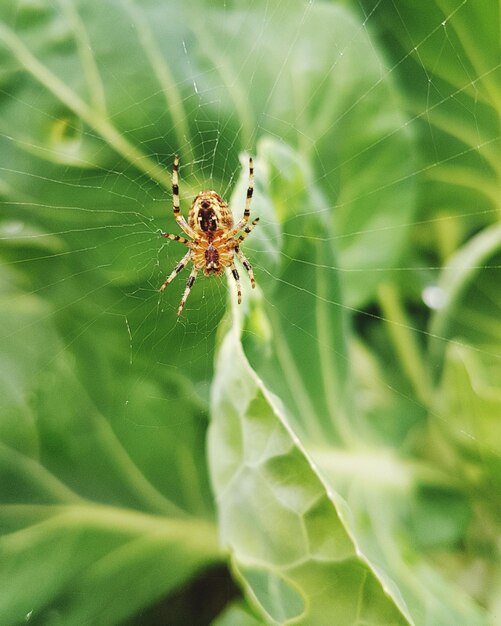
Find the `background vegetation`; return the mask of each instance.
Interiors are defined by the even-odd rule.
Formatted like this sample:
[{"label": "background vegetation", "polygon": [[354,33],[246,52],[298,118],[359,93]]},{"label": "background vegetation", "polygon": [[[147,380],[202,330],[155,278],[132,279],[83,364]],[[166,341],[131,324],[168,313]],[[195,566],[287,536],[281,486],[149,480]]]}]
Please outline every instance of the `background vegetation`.
[{"label": "background vegetation", "polygon": [[[167,624],[254,626],[258,624],[472,626],[501,623],[501,572],[499,558],[501,449],[500,144],[501,81],[499,4],[491,0],[401,0],[176,2],[119,0],[3,0],[0,5],[0,617],[2,625]],[[197,282],[180,322],[175,315],[184,280],[180,277],[160,298],[157,289],[182,253],[178,244],[159,239],[159,230],[178,232],[171,214],[170,173],[174,153],[181,154],[181,194],[185,210],[194,194],[208,186],[224,193],[238,216],[245,198],[247,154],[256,158],[256,192],[251,212],[262,220],[245,245],[260,287],[236,307],[231,281]]]}]

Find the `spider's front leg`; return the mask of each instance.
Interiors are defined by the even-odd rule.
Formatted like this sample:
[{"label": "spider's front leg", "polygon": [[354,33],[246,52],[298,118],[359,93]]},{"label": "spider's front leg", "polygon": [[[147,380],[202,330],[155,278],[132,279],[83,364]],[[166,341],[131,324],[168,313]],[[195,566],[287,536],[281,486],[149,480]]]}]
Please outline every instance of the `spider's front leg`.
[{"label": "spider's front leg", "polygon": [[243,230],[243,234],[240,235],[237,240],[238,242],[242,242],[250,233],[257,224],[258,223],[260,218],[258,217],[253,220],[253,221],[250,226],[246,226]]},{"label": "spider's front leg", "polygon": [[169,233],[161,232],[161,236],[165,238],[170,240],[177,241],[186,245],[190,245],[191,241],[185,238],[178,235]]},{"label": "spider's front leg", "polygon": [[237,233],[247,224],[250,214],[250,209],[251,201],[253,196],[254,184],[254,176],[253,161],[251,157],[249,160],[249,180],[244,211],[242,219],[227,233],[227,237],[233,237]]},{"label": "spider's front leg", "polygon": [[172,178],[172,189],[173,211],[176,221],[185,233],[189,236],[194,239],[196,238],[196,233],[188,224],[185,219],[181,214],[180,209],[179,186],[178,174],[179,164],[179,157],[176,155],[174,160]]}]

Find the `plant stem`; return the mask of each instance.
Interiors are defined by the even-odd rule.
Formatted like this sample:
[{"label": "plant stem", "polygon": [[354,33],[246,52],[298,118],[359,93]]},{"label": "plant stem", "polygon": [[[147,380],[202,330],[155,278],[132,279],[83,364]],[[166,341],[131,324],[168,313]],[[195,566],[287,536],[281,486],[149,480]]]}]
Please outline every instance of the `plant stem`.
[{"label": "plant stem", "polygon": [[393,343],[394,348],[399,358],[404,372],[414,388],[419,401],[426,405],[430,402],[432,391],[429,374],[425,362],[423,353],[417,342],[410,323],[405,314],[396,287],[388,282],[379,286],[378,293],[379,301],[388,330],[389,336]]}]

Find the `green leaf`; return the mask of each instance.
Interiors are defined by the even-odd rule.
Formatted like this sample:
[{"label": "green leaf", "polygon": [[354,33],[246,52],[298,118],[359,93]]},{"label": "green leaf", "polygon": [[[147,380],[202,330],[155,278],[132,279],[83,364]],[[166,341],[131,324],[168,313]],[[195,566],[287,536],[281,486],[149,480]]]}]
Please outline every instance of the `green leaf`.
[{"label": "green leaf", "polygon": [[237,321],[225,335],[218,356],[212,395],[212,421],[209,433],[209,454],[212,478],[217,500],[222,543],[233,553],[236,570],[249,599],[269,624],[300,621],[310,624],[339,624],[344,626],[361,621],[368,624],[407,624],[404,604],[381,580],[364,556],[347,527],[346,517],[348,513],[340,498],[323,481],[313,461],[290,426],[280,404],[250,366],[241,348],[239,326]]},{"label": "green leaf", "polygon": [[[448,476],[408,459],[422,432],[427,386],[417,398],[401,379],[417,360],[394,355],[382,338],[368,357],[354,356],[349,316],[374,299],[380,282],[399,268],[409,242],[413,260],[431,252],[443,260],[469,232],[490,222],[499,208],[497,150],[500,133],[496,10],[469,2],[401,3],[388,24],[403,47],[381,51],[374,28],[394,5],[378,2],[362,17],[359,3],[291,2],[136,2],[132,0],[39,0],[0,4],[1,283],[0,288],[0,462],[2,619],[7,623],[119,623],[181,585],[205,565],[221,559],[212,519],[212,499],[206,471],[205,439],[214,347],[228,287],[222,280],[197,281],[179,324],[175,315],[184,280],[176,280],[160,299],[157,289],[183,253],[178,244],[159,239],[158,230],[175,230],[169,190],[173,154],[180,153],[182,210],[199,190],[211,187],[229,197],[245,154],[256,155],[256,195],[252,210],[262,221],[244,245],[259,282],[255,293],[244,293],[242,337],[234,337],[228,363],[219,362],[213,400],[216,424],[211,443],[223,541],[234,551],[233,571],[253,607],[270,623],[299,620],[311,614],[316,623],[400,623],[445,624],[482,624],[483,614],[437,573],[438,550],[453,550],[467,538],[472,503]],[[457,298],[443,313],[438,340],[471,341],[460,329],[462,293],[475,293],[466,276]],[[410,228],[415,219],[415,178],[427,173],[425,219],[438,217],[434,239],[425,228],[410,242]],[[405,102],[424,123],[423,163],[418,165]],[[232,210],[240,216],[245,195],[245,170],[232,198]],[[220,619],[253,621],[239,604]],[[484,319],[484,339],[471,338],[476,348],[487,337],[496,307]],[[225,318],[218,337],[235,332],[235,319]],[[450,227],[450,215],[476,213]],[[475,45],[478,31],[485,35],[485,46]],[[252,397],[246,404],[239,395],[247,389]],[[368,393],[381,401],[369,407]],[[403,444],[399,454],[385,446]],[[494,280],[484,295],[496,294]],[[404,321],[406,331],[419,325]]]},{"label": "green leaf", "polygon": [[[499,359],[486,357],[485,353],[467,345],[450,344],[445,352],[443,374],[436,396],[434,411],[442,418],[435,421],[430,430],[429,445],[431,451],[446,472],[456,476],[475,503],[474,516],[467,536],[466,563],[471,566],[481,553],[487,567],[484,582],[474,591],[480,601],[487,606],[492,617],[497,614],[499,591],[498,585],[500,568],[497,543],[501,518],[501,508],[499,498],[501,467],[501,433],[499,417],[501,409],[501,395],[498,382],[500,374]],[[447,565],[451,576],[463,575],[460,561],[452,559]]]},{"label": "green leaf", "polygon": [[217,619],[212,622],[212,626],[266,626],[267,623],[257,618],[251,613],[249,608],[244,603],[240,602],[231,604]]},{"label": "green leaf", "polygon": [[[423,244],[429,248],[429,253],[447,257],[468,233],[496,220],[500,206],[499,184],[500,180],[499,155],[501,136],[500,130],[501,86],[499,71],[499,5],[495,2],[476,3],[459,0],[432,0],[421,4],[406,0],[397,5],[368,0],[363,3],[378,25],[403,85],[406,105],[419,124],[423,164],[422,215],[427,219],[439,218],[433,225],[425,221],[422,227]],[[435,238],[430,238],[430,227],[435,231]]]},{"label": "green leaf", "polygon": [[[448,468],[453,461],[456,472],[463,474],[464,484],[482,496],[485,504],[499,515],[498,506],[489,486],[498,482],[501,451],[501,433],[498,429],[500,404],[498,384],[501,374],[499,355],[501,346],[500,302],[496,295],[501,273],[501,228],[497,224],[484,229],[457,251],[444,268],[439,282],[444,298],[444,306],[436,312],[431,321],[432,339],[430,346],[430,358],[441,367],[438,389],[434,403],[435,409],[442,418],[434,427],[444,438],[442,445],[449,453],[441,455]],[[471,471],[471,463],[475,463],[476,471]],[[484,485],[479,490],[479,481]]]},{"label": "green leaf", "polygon": [[[66,624],[99,623],[118,623],[175,587],[192,575],[194,571],[214,559],[214,530],[212,526],[199,520],[157,518],[122,508],[114,508],[84,503],[80,505],[48,505],[44,507],[5,506],[0,523],[15,521],[25,527],[7,534],[0,540],[2,597],[0,607],[5,623],[20,623],[25,618],[40,623],[55,623],[56,617]],[[45,516],[43,520],[32,519],[34,514]]]},{"label": "green leaf", "polygon": [[[35,623],[119,622],[182,585],[201,568],[220,559],[205,464],[206,390],[209,373],[206,364],[214,332],[202,346],[196,333],[187,334],[182,324],[168,333],[159,319],[161,312],[156,291],[165,263],[175,263],[176,250],[161,250],[157,232],[168,214],[165,193],[171,175],[147,152],[164,156],[167,144],[176,145],[175,132],[166,139],[152,124],[147,128],[141,119],[160,110],[171,116],[155,76],[143,70],[150,51],[136,35],[127,3],[46,2],[5,4],[0,8],[1,107],[2,199],[2,263],[17,269],[1,272],[1,322],[0,456],[2,620],[13,625],[27,617]],[[189,362],[189,378],[175,367]],[[155,94],[148,102],[148,110],[142,105],[146,93]],[[222,300],[214,291],[213,312]],[[119,524],[134,519],[126,532]],[[170,367],[165,363],[166,355],[174,356]],[[169,90],[167,97],[171,105],[175,94]],[[163,220],[152,225],[152,214]]]},{"label": "green leaf", "polygon": [[[250,366],[240,346],[237,321],[225,337],[218,357],[217,373],[213,388],[212,421],[209,440],[209,454],[223,542],[234,554],[237,574],[248,597],[271,624],[299,620],[310,624],[350,623],[356,619],[355,607],[348,599],[358,598],[363,604],[367,622],[457,625],[486,625],[487,621],[481,610],[466,596],[460,594],[418,551],[425,544],[430,545],[429,532],[436,527],[442,535],[433,537],[442,546],[460,541],[468,520],[469,510],[463,495],[446,477],[423,466],[398,458],[395,453],[374,448],[342,451],[332,448],[316,449],[292,430],[281,405]],[[398,618],[394,611],[397,606],[402,613]],[[332,622],[334,613],[339,622]]]},{"label": "green leaf", "polygon": [[[499,425],[499,414],[501,397],[497,383],[499,367],[486,367],[477,351],[468,346],[451,346],[447,349],[444,373],[436,400],[436,406],[444,420],[435,426],[446,434],[448,446],[456,449],[456,462],[464,461],[464,466],[459,470],[466,473],[463,479],[471,484],[471,488],[477,488],[480,475],[475,472],[469,473],[473,462],[478,464],[478,469],[484,477],[487,498],[495,507],[499,506],[492,494],[488,493],[488,485],[499,480],[499,460],[501,453],[501,431]],[[444,461],[450,461],[449,457],[444,455]]]},{"label": "green leaf", "polygon": [[427,559],[422,547],[428,547],[436,540],[442,549],[462,539],[469,519],[469,505],[458,484],[452,483],[449,476],[423,464],[400,458],[393,451],[373,448],[347,451],[325,450],[311,450],[312,456],[327,483],[344,498],[351,514],[347,518],[347,527],[356,540],[360,550],[390,588],[397,588],[414,624],[440,624],[444,626],[471,625],[486,626],[488,622],[484,612]]},{"label": "green leaf", "polygon": [[[318,495],[308,479],[312,464],[327,493],[336,495],[335,504],[344,501],[342,521],[361,554],[411,622],[448,624],[486,624],[483,613],[468,598],[459,596],[444,576],[419,552],[424,548],[453,546],[464,538],[470,515],[469,505],[459,486],[431,466],[406,459],[395,450],[374,443],[374,429],[358,430],[356,438],[353,421],[360,425],[365,422],[355,413],[359,406],[352,398],[354,385],[382,387],[382,372],[362,373],[359,366],[366,358],[356,346],[356,371],[347,368],[348,352],[344,344],[347,330],[341,292],[334,278],[328,280],[332,301],[342,304],[333,311],[329,308],[328,336],[315,309],[323,306],[322,280],[316,279],[313,292],[291,288],[302,262],[321,274],[336,254],[332,244],[284,252],[289,263],[275,270],[280,280],[264,298],[247,292],[241,321],[237,310],[223,325],[224,337],[213,392],[212,463],[216,492],[224,495],[218,500],[223,537],[237,555],[237,574],[243,586],[273,624],[299,618],[308,603],[307,593],[302,603],[296,596],[297,578],[286,585],[290,564],[302,560],[307,549],[298,539],[302,527],[289,510],[304,514]],[[270,141],[261,144],[256,164],[262,183],[255,204],[269,215],[270,205],[286,224],[288,220],[303,233],[312,221],[297,219],[288,202],[289,190],[309,186],[295,182],[305,167],[293,168],[299,156]],[[335,522],[329,514],[308,536],[308,549],[316,542],[324,548],[324,531],[339,536]],[[391,408],[399,419],[416,420],[405,415],[414,402],[394,401],[394,407],[378,407],[382,416]],[[293,425],[289,436],[301,451],[290,449],[279,434]],[[338,406],[331,414],[323,403],[331,393]],[[329,432],[328,426],[342,434],[343,450]],[[342,430],[343,407],[353,430]],[[273,314],[278,302],[279,310],[287,310],[284,321]],[[281,298],[296,302],[297,309],[281,304]],[[237,344],[242,324],[243,355]],[[288,368],[296,368],[297,378],[289,378]],[[317,513],[320,519],[326,514],[324,504]],[[274,195],[270,179],[282,193]],[[297,607],[294,615],[286,613],[286,608]],[[319,337],[318,344],[311,346],[311,337]],[[245,364],[238,373],[237,363],[243,359]],[[279,170],[275,163],[291,163]],[[334,543],[333,552],[344,550]],[[352,380],[355,374],[366,379]],[[276,507],[275,498],[285,509]],[[255,388],[246,379],[255,380]],[[314,198],[321,204],[322,195]],[[324,437],[317,435],[323,427]]]},{"label": "green leaf", "polygon": [[[414,212],[414,184],[411,174],[415,167],[411,136],[390,74],[361,23],[351,11],[336,4],[282,2],[270,13],[265,2],[254,3],[251,12],[244,2],[236,2],[243,11],[237,9],[229,21],[220,10],[204,13],[203,24],[195,11],[189,16],[198,36],[204,56],[198,80],[208,77],[214,64],[222,80],[216,92],[212,83],[209,94],[217,96],[218,107],[230,111],[233,104],[236,119],[229,118],[246,150],[252,144],[252,128],[258,123],[263,133],[278,137],[292,147],[315,169],[308,191],[315,195],[314,185],[322,190],[327,200],[318,219],[335,227],[334,234],[327,232],[308,233],[308,238],[318,242],[324,237],[339,237],[340,265],[346,275],[345,285],[347,302],[354,307],[366,303],[375,294],[375,282],[369,268],[378,267],[380,279],[397,263],[406,241]],[[309,213],[312,199],[307,195],[290,198],[298,207]],[[255,47],[248,32],[259,32],[261,45]],[[202,83],[201,92],[210,86]]]},{"label": "green leaf", "polygon": [[[256,165],[257,188],[254,201],[254,210],[263,220],[253,233],[253,245],[267,255],[258,283],[257,295],[244,292],[244,305],[248,312],[243,340],[253,367],[258,368],[270,389],[282,399],[295,421],[296,427],[312,439],[336,441],[350,437],[351,431],[347,419],[350,409],[350,389],[346,339],[347,321],[342,303],[335,249],[329,236],[333,232],[326,217],[326,201],[320,190],[314,188],[312,174],[306,162],[288,146],[264,138],[259,144]],[[237,207],[245,184],[243,173],[232,197],[232,205]],[[325,237],[316,237],[317,232],[324,232]],[[311,238],[303,238],[310,232]]]},{"label": "green leaf", "polygon": [[[217,181],[234,172],[241,149],[253,149],[253,129],[258,123],[263,134],[279,135],[315,166],[315,182],[323,189],[335,219],[336,236],[340,237],[342,268],[350,272],[346,285],[349,304],[364,303],[374,295],[374,282],[368,268],[375,265],[382,273],[397,264],[408,235],[414,209],[412,173],[414,166],[410,137],[392,80],[384,71],[384,63],[358,20],[346,9],[335,5],[283,3],[263,21],[264,2],[255,3],[251,10],[239,1],[232,8],[207,7],[201,2],[164,8],[166,19],[157,19],[161,4],[158,0],[140,8],[131,1],[110,3],[105,12],[99,2],[64,1],[60,12],[47,3],[20,7],[14,18],[4,8],[6,23],[0,25],[0,38],[10,55],[9,89],[16,97],[16,107],[6,101],[1,123],[10,132],[2,147],[12,166],[5,179],[15,189],[22,189],[20,172],[31,171],[54,205],[67,203],[66,191],[58,181],[59,164],[82,172],[93,181],[88,193],[79,193],[79,206],[86,206],[85,194],[98,210],[116,210],[115,218],[121,217],[120,199],[127,194],[131,221],[145,223],[143,242],[149,243],[153,230],[146,217],[151,212],[160,217],[160,207],[151,207],[143,214],[145,194],[150,203],[162,193],[149,178],[168,188],[171,157],[160,166],[148,153],[163,155],[180,151],[188,166],[196,155]],[[166,117],[161,138],[153,126],[139,123],[146,116],[156,120],[162,110]],[[198,139],[198,112],[201,107],[209,120],[205,140]],[[117,254],[116,268],[131,275],[130,260]],[[236,136],[218,148],[219,127]],[[258,32],[266,45],[255,47],[249,32]],[[114,33],[114,47],[106,46],[110,26]],[[194,185],[182,169],[184,190]],[[117,164],[126,171],[126,177],[114,174]],[[129,184],[142,174],[146,174],[138,185]],[[29,74],[16,81],[22,68]],[[109,239],[106,231],[92,234]],[[114,214],[104,213],[109,225]],[[37,97],[36,110],[28,105]],[[135,233],[123,231],[132,240]],[[393,227],[387,231],[390,215]],[[184,46],[189,55],[179,53]],[[165,59],[177,60],[169,66]],[[91,191],[99,186],[97,197]]]},{"label": "green leaf", "polygon": [[[194,449],[200,440],[199,407],[181,398],[186,394],[175,384],[171,388],[150,384],[130,393],[130,415],[136,414],[142,423],[120,420],[112,427],[113,413],[108,406],[108,420],[86,390],[53,322],[51,308],[34,294],[26,295],[16,287],[19,276],[2,268],[0,287],[0,315],[2,334],[0,409],[2,415],[0,453],[0,497],[2,502],[0,549],[0,613],[6,624],[19,623],[27,616],[36,623],[50,623],[56,615],[67,624],[80,624],[85,621],[116,624],[188,580],[196,570],[220,558],[214,526],[210,519],[210,504],[206,499],[203,466],[192,461],[188,466],[183,456]],[[150,393],[177,404],[178,427],[158,420],[158,402],[152,402]],[[167,445],[175,431],[179,444],[171,454]],[[170,477],[164,477],[165,463],[170,469]]]}]

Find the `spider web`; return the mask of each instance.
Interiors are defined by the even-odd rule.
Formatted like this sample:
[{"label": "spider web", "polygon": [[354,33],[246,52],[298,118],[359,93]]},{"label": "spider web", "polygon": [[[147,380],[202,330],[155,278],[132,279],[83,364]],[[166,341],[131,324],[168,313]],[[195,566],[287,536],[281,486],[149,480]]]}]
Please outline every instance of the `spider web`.
[{"label": "spider web", "polygon": [[[350,15],[345,36],[331,41],[329,63],[314,63],[323,41],[313,42],[312,17],[317,10],[331,11],[333,5],[305,1],[298,10],[285,0],[258,3],[257,9],[239,2],[220,2],[205,23],[204,12],[155,2],[75,3],[65,0],[58,4],[21,2],[2,10],[6,25],[0,31],[5,47],[1,91],[3,101],[0,236],[6,293],[14,311],[35,297],[51,304],[45,311],[5,329],[4,340],[31,335],[38,325],[43,336],[47,320],[55,319],[63,340],[32,367],[36,379],[65,351],[96,362],[120,363],[132,383],[116,393],[117,415],[136,426],[136,433],[156,427],[141,415],[133,400],[137,387],[166,369],[178,381],[189,380],[189,390],[203,406],[209,401],[217,329],[236,288],[226,276],[206,279],[200,272],[180,318],[176,314],[190,266],[160,296],[158,288],[185,252],[183,245],[160,238],[160,231],[182,234],[173,219],[170,180],[174,153],[181,155],[180,184],[181,209],[186,218],[192,198],[201,190],[214,189],[231,203],[236,220],[242,215],[247,174],[244,155],[257,157],[256,192],[250,215],[262,219],[242,248],[254,268],[257,285],[288,282],[279,269],[296,260],[317,269],[318,262],[290,256],[278,245],[270,258],[270,246],[279,242],[273,213],[260,214],[267,172],[256,150],[263,137],[309,155],[311,193],[321,192],[324,205],[293,208],[297,220],[336,216],[334,233],[284,231],[280,236],[304,245],[325,239],[340,248],[339,265],[327,268],[341,275],[347,301],[326,301],[333,317],[343,308],[361,334],[377,347],[401,331],[422,345],[428,341],[471,349],[472,342],[426,326],[425,318],[444,305],[444,285],[438,283],[443,259],[484,225],[496,222],[500,207],[494,191],[475,195],[471,190],[479,182],[466,180],[471,163],[481,182],[488,179],[489,164],[501,133],[485,134],[486,95],[501,65],[486,65],[466,54],[470,42],[458,27],[474,0],[438,3],[418,29],[412,27],[406,2],[341,2],[337,9]],[[357,140],[335,132],[360,109],[378,108],[380,87],[395,98],[394,120],[381,130],[373,128]],[[395,139],[395,149],[407,145],[406,166],[394,174],[371,178],[360,168],[358,184],[349,168],[375,156]],[[394,399],[402,399],[440,423],[450,420],[438,403],[429,408],[406,377],[386,379],[380,369],[372,373]],[[409,208],[362,217],[352,207],[380,203],[407,184],[429,176],[429,198],[415,187],[408,189]],[[401,317],[385,305],[378,284],[395,281],[417,313]],[[438,211],[427,210],[460,160],[465,178]],[[464,255],[456,272],[498,271],[501,266],[494,256]],[[358,63],[376,66],[380,72],[361,78],[345,98],[336,99],[336,90],[347,86]],[[498,344],[486,345],[482,336],[472,350],[490,366],[501,358]],[[289,281],[290,288],[321,298],[311,283]],[[334,159],[325,144],[333,140],[351,145]],[[389,242],[388,234],[400,242],[391,256],[378,248],[378,241]],[[283,20],[285,35],[277,34],[278,59],[273,57],[272,33]],[[129,45],[141,53],[140,61],[119,58]],[[168,409],[181,432],[186,418],[169,404]],[[267,307],[277,310],[271,290],[261,292]],[[287,201],[304,200],[304,189],[289,192]],[[298,328],[315,344],[321,342],[306,325]],[[262,66],[268,53],[272,80],[268,84]],[[425,102],[412,100],[424,79]],[[242,268],[243,298],[249,297],[248,277]],[[288,182],[285,168],[268,181]],[[451,57],[451,76],[443,75],[442,62]],[[385,20],[400,27],[396,36],[384,28]],[[306,40],[303,59],[296,57],[298,41]],[[467,121],[464,130],[452,128],[462,114]],[[496,292],[484,296],[499,308]],[[424,251],[418,255],[407,252],[414,245]],[[162,401],[156,386],[150,397]],[[435,158],[418,157],[420,148]],[[464,435],[478,441],[473,428]],[[75,57],[82,74],[75,78]],[[170,37],[161,38],[161,28],[167,28]],[[437,57],[430,62],[430,43]],[[111,346],[101,342],[108,332]],[[354,132],[351,121],[343,132]],[[91,365],[82,376],[92,377]]]}]

